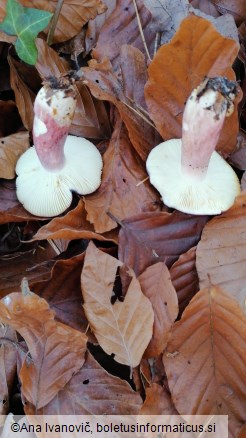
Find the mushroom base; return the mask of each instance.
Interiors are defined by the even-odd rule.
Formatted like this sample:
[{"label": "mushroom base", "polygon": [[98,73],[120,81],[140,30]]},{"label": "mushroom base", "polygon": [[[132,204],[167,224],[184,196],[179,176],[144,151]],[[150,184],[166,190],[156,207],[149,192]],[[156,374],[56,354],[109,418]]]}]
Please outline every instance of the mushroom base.
[{"label": "mushroom base", "polygon": [[17,176],[16,183],[18,200],[22,203],[25,209],[36,216],[49,217],[56,216],[64,212],[70,205],[72,201],[72,190],[82,195],[92,194],[101,184],[102,158],[98,150],[92,143],[85,139],[73,136],[68,136],[64,147],[65,163],[64,167],[60,170],[56,172],[46,170],[41,164],[34,147],[29,148],[20,158],[17,163],[16,170]]},{"label": "mushroom base", "polygon": [[174,208],[185,213],[199,215],[215,215],[227,210],[233,205],[235,198],[240,192],[240,185],[237,176],[233,170],[221,156],[217,152],[213,152],[208,167],[206,176],[199,181],[182,171],[181,162],[181,139],[174,139],[162,143],[155,147],[150,153],[147,160],[146,165],[151,184],[158,190],[162,197],[164,203],[169,207]]}]

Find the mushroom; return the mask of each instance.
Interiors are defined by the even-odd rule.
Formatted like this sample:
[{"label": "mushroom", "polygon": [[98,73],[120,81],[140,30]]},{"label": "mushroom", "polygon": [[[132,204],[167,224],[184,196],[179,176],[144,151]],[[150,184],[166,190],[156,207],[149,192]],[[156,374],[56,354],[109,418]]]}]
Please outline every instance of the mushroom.
[{"label": "mushroom", "polygon": [[183,115],[182,130],[182,139],[172,139],[164,142],[153,148],[147,159],[146,165],[151,184],[160,192],[164,203],[168,206],[186,213],[201,215],[213,215],[218,214],[230,208],[235,198],[240,192],[240,184],[234,171],[228,164],[215,150],[225,117],[230,115],[234,110],[233,101],[238,92],[237,83],[222,77],[206,78],[191,94],[186,103]]},{"label": "mushroom", "polygon": [[84,138],[68,135],[69,130],[76,106],[76,92],[70,80],[63,78],[59,79],[53,79],[46,81],[36,97],[34,105],[34,115],[33,134],[34,146],[29,148],[19,159],[16,166],[17,177],[16,182],[18,200],[22,203],[25,209],[34,215],[45,217],[50,217],[58,215],[65,211],[70,205],[72,201],[72,190],[81,195],[91,194],[101,185],[102,158],[96,147],[90,142]]}]

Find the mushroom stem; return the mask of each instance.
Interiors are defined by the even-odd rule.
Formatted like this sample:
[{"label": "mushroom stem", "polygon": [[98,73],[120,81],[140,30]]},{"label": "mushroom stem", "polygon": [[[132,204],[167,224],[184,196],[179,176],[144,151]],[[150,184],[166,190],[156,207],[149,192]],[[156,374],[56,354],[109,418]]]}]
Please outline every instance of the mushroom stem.
[{"label": "mushroom stem", "polygon": [[37,95],[34,105],[34,117],[33,134],[34,146],[42,166],[49,171],[57,171],[63,168],[65,164],[64,145],[67,138],[68,134],[74,114],[76,105],[76,93],[74,88],[64,77],[62,81],[54,80],[45,83]]},{"label": "mushroom stem", "polygon": [[199,87],[192,92],[186,104],[183,116],[182,132],[181,167],[183,172],[196,180],[202,181],[206,176],[209,163],[211,156],[214,151],[219,138],[222,127],[226,116],[231,114],[233,110],[233,105],[232,101],[237,93],[236,83],[225,78],[219,77],[217,78],[205,79]]}]

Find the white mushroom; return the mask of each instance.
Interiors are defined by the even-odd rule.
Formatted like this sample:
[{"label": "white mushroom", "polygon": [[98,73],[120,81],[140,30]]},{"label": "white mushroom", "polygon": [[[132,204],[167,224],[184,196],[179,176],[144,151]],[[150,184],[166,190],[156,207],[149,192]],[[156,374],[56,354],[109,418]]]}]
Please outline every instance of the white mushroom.
[{"label": "white mushroom", "polygon": [[27,211],[37,216],[50,217],[58,215],[66,210],[72,202],[72,191],[85,195],[93,192],[99,187],[101,182],[102,160],[100,153],[94,145],[84,138],[68,135],[76,104],[76,94],[72,85],[64,81],[53,80],[52,84],[47,82],[40,90],[35,100],[34,109],[35,113],[33,131],[34,146],[28,149],[19,159],[16,166],[17,180],[16,178],[17,197]]},{"label": "white mushroom", "polygon": [[146,164],[151,183],[160,193],[164,203],[168,206],[186,213],[212,215],[219,214],[231,207],[235,198],[240,192],[240,185],[236,174],[228,164],[215,150],[225,117],[233,112],[233,101],[237,93],[237,83],[218,76],[217,78],[206,78],[198,88],[193,91],[186,104],[183,116],[182,131],[182,139],[172,139],[158,145],[150,152]]}]

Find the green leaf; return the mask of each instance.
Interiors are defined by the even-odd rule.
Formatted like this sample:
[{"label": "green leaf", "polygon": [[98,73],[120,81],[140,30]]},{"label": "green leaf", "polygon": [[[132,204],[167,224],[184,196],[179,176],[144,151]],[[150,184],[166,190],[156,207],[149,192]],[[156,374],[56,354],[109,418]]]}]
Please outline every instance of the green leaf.
[{"label": "green leaf", "polygon": [[35,40],[39,32],[45,29],[49,22],[53,14],[49,12],[33,8],[28,8],[24,7],[15,0],[8,0],[6,9],[7,13],[2,23],[0,23],[0,29],[9,35],[14,35],[18,37],[15,43],[16,51],[19,57],[28,64],[34,65],[37,60],[38,52],[35,44]]}]

